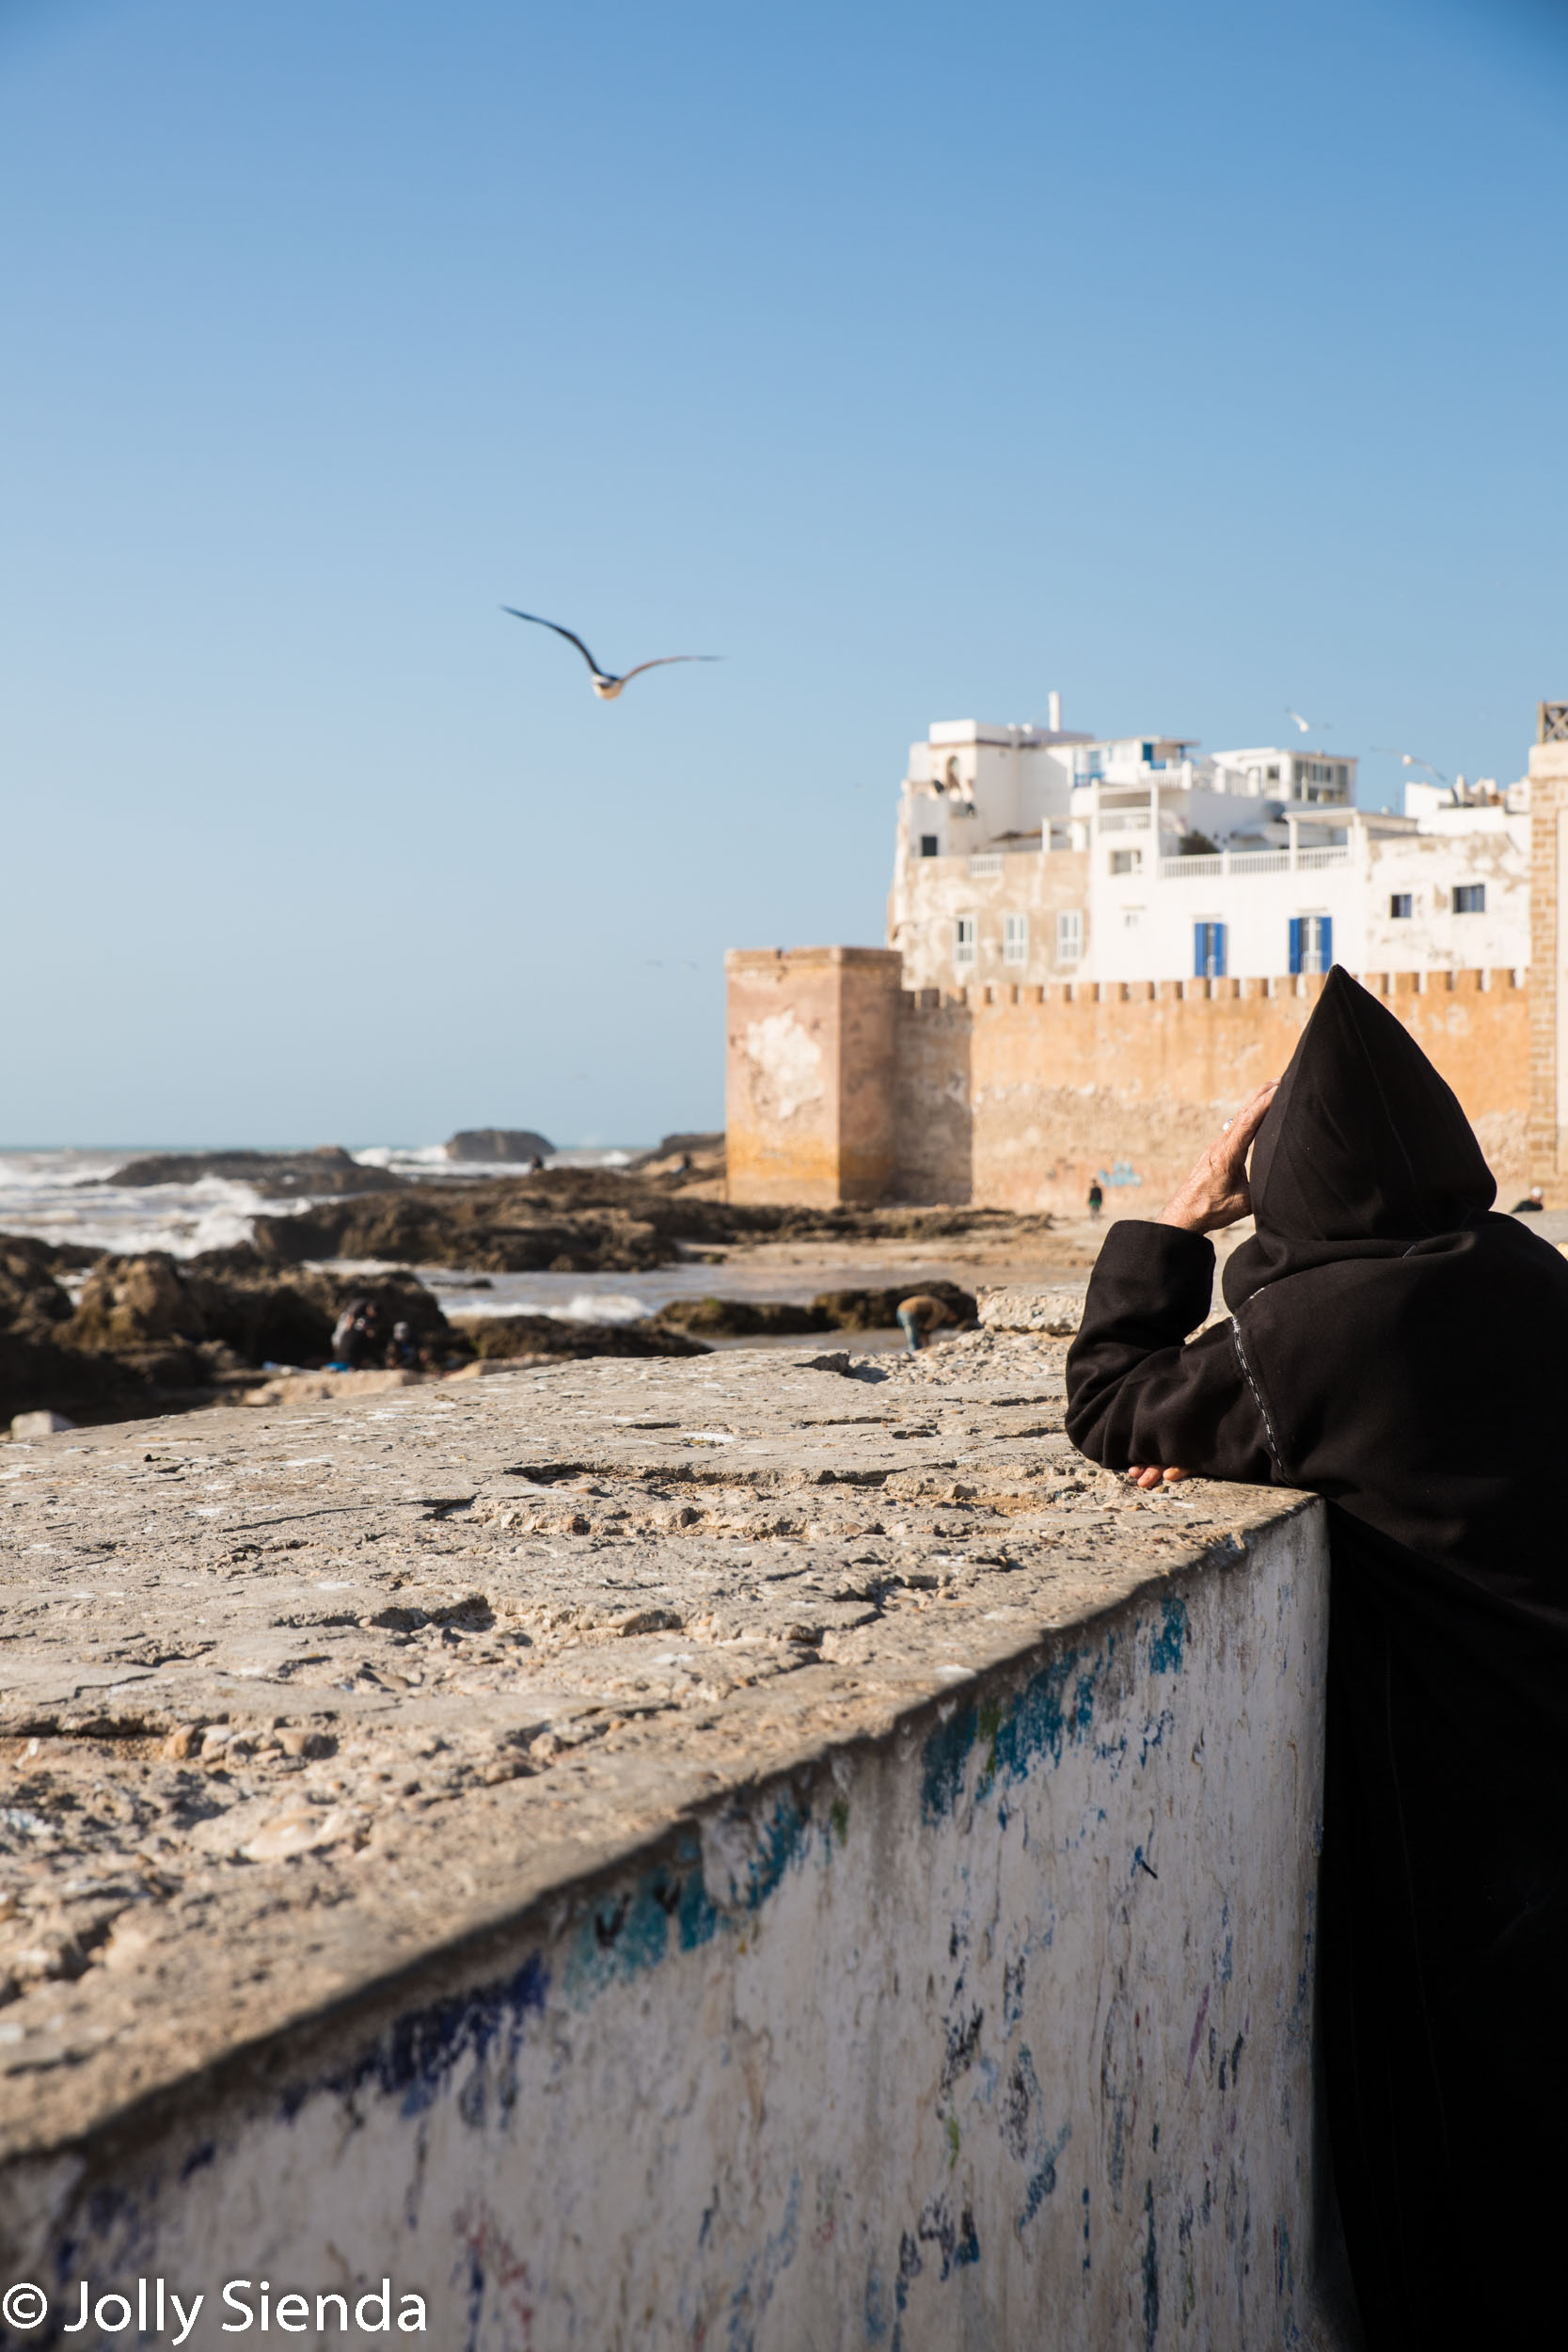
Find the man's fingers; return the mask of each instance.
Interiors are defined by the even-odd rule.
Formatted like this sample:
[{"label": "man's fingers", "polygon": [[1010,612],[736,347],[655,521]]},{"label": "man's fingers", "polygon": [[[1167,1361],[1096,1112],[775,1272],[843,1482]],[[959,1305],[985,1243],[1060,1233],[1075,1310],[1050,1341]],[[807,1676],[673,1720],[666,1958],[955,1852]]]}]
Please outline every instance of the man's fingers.
[{"label": "man's fingers", "polygon": [[1226,1140],[1233,1152],[1243,1152],[1250,1144],[1268,1111],[1279,1082],[1275,1080],[1259,1089],[1243,1104],[1231,1125]]}]

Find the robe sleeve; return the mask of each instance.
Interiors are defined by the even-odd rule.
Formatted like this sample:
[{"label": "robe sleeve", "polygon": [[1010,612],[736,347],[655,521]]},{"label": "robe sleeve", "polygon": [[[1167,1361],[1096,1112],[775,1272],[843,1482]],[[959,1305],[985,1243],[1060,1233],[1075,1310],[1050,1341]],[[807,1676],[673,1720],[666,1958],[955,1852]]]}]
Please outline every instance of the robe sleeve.
[{"label": "robe sleeve", "polygon": [[1197,1475],[1264,1485],[1277,1478],[1263,1414],[1236,1347],[1233,1326],[1215,1327],[1189,1344],[1182,1343],[1210,1311],[1215,1254],[1207,1237],[1152,1222],[1122,1220],[1111,1227],[1091,1277],[1082,1326],[1067,1359],[1067,1432],[1077,1449],[1104,1467],[1122,1470],[1135,1464],[1182,1468]]}]

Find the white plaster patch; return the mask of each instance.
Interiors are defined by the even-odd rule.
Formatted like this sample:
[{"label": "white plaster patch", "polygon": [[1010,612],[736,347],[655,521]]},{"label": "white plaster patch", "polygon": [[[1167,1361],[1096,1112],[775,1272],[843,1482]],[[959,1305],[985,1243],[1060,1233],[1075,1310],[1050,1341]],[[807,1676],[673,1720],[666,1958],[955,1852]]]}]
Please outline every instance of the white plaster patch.
[{"label": "white plaster patch", "polygon": [[758,1108],[767,1116],[786,1121],[810,1104],[821,1100],[825,1092],[821,1044],[812,1037],[792,1008],[748,1025],[744,1047],[753,1072],[752,1088]]}]

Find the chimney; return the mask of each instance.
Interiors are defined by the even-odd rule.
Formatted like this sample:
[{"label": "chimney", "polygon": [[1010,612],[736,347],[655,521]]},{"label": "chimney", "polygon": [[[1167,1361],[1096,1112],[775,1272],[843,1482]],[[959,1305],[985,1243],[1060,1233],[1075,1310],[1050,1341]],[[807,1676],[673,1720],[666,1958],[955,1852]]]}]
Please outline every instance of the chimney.
[{"label": "chimney", "polygon": [[1059,691],[1053,690],[1049,692],[1048,703],[1049,730],[1053,734],[1061,732],[1061,696]]}]

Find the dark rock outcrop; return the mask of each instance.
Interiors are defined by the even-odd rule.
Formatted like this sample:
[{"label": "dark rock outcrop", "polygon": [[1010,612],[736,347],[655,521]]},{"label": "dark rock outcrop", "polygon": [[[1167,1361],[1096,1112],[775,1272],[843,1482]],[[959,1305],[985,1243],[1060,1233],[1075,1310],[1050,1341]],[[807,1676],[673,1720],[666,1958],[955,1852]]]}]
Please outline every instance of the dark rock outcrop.
[{"label": "dark rock outcrop", "polygon": [[660,1311],[658,1320],[680,1329],[715,1338],[818,1333],[835,1329],[854,1331],[892,1328],[899,1303],[918,1291],[941,1298],[960,1324],[975,1320],[976,1298],[949,1280],[910,1280],[885,1289],[848,1289],[819,1294],[808,1307],[790,1302],[758,1302],[712,1296],[673,1301]]},{"label": "dark rock outcrop", "polygon": [[57,1279],[54,1254],[49,1245],[30,1237],[0,1235],[0,1327],[24,1339],[54,1337],[55,1327],[65,1321],[72,1311],[70,1297]]},{"label": "dark rock outcrop", "polygon": [[584,1324],[546,1316],[508,1315],[466,1319],[458,1326],[480,1360],[499,1361],[538,1355],[556,1358],[693,1356],[711,1352],[700,1342],[654,1319],[620,1324]]},{"label": "dark rock outcrop", "polygon": [[809,1209],[787,1206],[738,1206],[680,1189],[669,1179],[600,1169],[551,1169],[528,1178],[419,1183],[385,1199],[323,1200],[286,1217],[259,1216],[254,1222],[255,1247],[275,1265],[343,1256],[497,1272],[641,1272],[674,1260],[683,1245],[721,1245],[768,1237],[806,1240],[895,1239],[927,1242],[957,1235],[993,1232],[1022,1243],[1050,1231],[1050,1218],[979,1208]]},{"label": "dark rock outcrop", "polygon": [[552,1143],[535,1131],[496,1128],[458,1131],[447,1142],[444,1148],[448,1160],[474,1163],[525,1163],[535,1157],[546,1158],[556,1149]]},{"label": "dark rock outcrop", "polygon": [[848,1331],[890,1328],[895,1325],[897,1308],[905,1299],[919,1294],[940,1298],[959,1324],[970,1323],[976,1318],[977,1305],[974,1295],[948,1280],[917,1279],[886,1288],[849,1289],[819,1294],[813,1303],[836,1328]]},{"label": "dark rock outcrop", "polygon": [[153,1154],[130,1162],[101,1182],[118,1186],[147,1187],[166,1184],[189,1184],[214,1177],[246,1183],[267,1197],[326,1197],[378,1193],[402,1189],[408,1181],[389,1170],[362,1166],[340,1146],[325,1146],[301,1152],[245,1151]]},{"label": "dark rock outcrop", "polygon": [[405,1320],[420,1342],[450,1339],[451,1333],[436,1299],[413,1275],[401,1270],[357,1278],[305,1268],[283,1275],[244,1246],[182,1261],[161,1252],[102,1259],[89,1276],[74,1312],[57,1334],[67,1345],[96,1352],[135,1350],[161,1345],[214,1343],[229,1351],[237,1364],[255,1366],[270,1361],[318,1363],[326,1358],[336,1316],[351,1295],[374,1300],[384,1331]]},{"label": "dark rock outcrop", "polygon": [[784,1336],[812,1334],[836,1327],[818,1305],[807,1307],[786,1302],[756,1302],[710,1296],[673,1301],[659,1311],[657,1320],[665,1326],[707,1337]]},{"label": "dark rock outcrop", "polygon": [[27,1410],[50,1409],[81,1422],[126,1418],[208,1404],[250,1386],[265,1364],[319,1365],[327,1359],[334,1321],[349,1296],[373,1299],[386,1336],[399,1321],[409,1324],[421,1363],[439,1367],[467,1359],[467,1343],[449,1326],[436,1299],[412,1273],[399,1268],[372,1277],[331,1274],[313,1268],[279,1270],[247,1245],[182,1261],[164,1252],[102,1257],[94,1263],[75,1306],[49,1270],[50,1245],[0,1235],[0,1424]]}]

